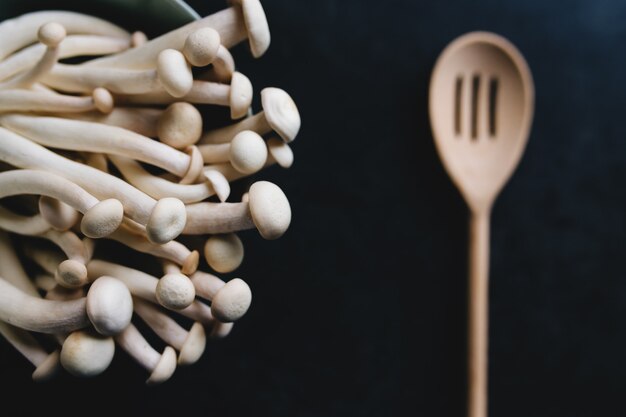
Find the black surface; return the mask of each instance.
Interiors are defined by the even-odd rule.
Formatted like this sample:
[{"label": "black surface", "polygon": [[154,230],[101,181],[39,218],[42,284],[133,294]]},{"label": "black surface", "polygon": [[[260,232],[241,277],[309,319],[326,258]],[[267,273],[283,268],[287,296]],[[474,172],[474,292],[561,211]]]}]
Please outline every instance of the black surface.
[{"label": "black surface", "polygon": [[[146,373],[119,351],[110,370],[95,380],[78,380],[65,376],[50,384],[33,386],[30,379],[31,366],[4,344],[0,344],[0,382],[13,392],[31,393],[31,403],[2,398],[2,415],[25,415],[39,411],[74,409],[82,415],[98,410],[120,413],[124,402],[141,415],[280,416],[463,416],[465,399],[466,207],[444,172],[435,153],[427,116],[428,77],[438,53],[456,36],[475,29],[496,31],[515,43],[528,60],[536,85],[536,115],[527,151],[517,171],[496,204],[493,215],[491,277],[490,409],[492,417],[624,416],[623,393],[626,377],[626,273],[623,261],[626,238],[626,164],[625,85],[626,3],[616,0],[555,2],[540,1],[304,1],[264,0],[272,34],[272,47],[261,60],[251,60],[244,46],[234,51],[241,71],[249,75],[257,91],[266,86],[280,86],[294,96],[303,118],[302,132],[293,145],[297,161],[289,172],[274,168],[257,177],[276,181],[291,199],[294,223],[281,240],[267,243],[251,231],[242,235],[248,253],[239,274],[250,283],[254,296],[252,308],[226,341],[210,343],[203,359],[191,368],[181,369],[162,387],[144,388]],[[216,2],[190,1],[202,13],[217,10]]]}]

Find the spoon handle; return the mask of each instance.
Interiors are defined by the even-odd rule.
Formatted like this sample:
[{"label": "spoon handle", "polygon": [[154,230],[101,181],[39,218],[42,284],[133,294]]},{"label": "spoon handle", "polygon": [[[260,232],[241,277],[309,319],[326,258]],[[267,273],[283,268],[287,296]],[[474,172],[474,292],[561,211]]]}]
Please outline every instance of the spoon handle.
[{"label": "spoon handle", "polygon": [[488,289],[490,216],[488,210],[484,212],[473,213],[470,218],[469,275],[469,311],[468,334],[469,343],[468,348],[468,417],[487,417],[487,380],[488,358]]}]

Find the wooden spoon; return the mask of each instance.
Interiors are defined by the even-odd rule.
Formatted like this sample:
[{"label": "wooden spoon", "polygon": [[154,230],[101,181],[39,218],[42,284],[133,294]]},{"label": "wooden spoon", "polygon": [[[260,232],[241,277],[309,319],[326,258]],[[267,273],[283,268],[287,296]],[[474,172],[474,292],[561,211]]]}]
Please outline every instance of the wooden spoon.
[{"label": "wooden spoon", "polygon": [[457,38],[443,51],[436,64],[431,77],[429,102],[430,118],[437,150],[449,175],[462,194],[470,209],[468,361],[468,417],[487,417],[488,305],[489,227],[491,208],[498,194],[517,166],[527,142],[534,109],[534,89],[531,73],[522,55],[509,41],[495,34],[483,32],[472,32]]}]

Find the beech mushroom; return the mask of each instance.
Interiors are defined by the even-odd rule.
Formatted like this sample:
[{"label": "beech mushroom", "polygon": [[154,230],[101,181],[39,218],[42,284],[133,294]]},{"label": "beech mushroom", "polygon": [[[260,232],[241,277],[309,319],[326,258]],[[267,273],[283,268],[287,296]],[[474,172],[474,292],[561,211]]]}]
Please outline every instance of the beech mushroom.
[{"label": "beech mushroom", "polygon": [[[221,184],[217,179],[216,174],[210,174],[212,181],[207,181],[196,184],[179,184],[151,174],[144,169],[141,165],[132,159],[119,156],[112,156],[109,158],[128,182],[143,192],[156,199],[168,197],[176,198],[185,203],[199,202],[216,194],[216,188],[211,184],[216,182]],[[222,195],[218,195],[223,202],[228,196],[223,194],[221,189]],[[227,184],[228,182],[221,173],[215,171]]]},{"label": "beech mushroom", "polygon": [[15,52],[37,41],[37,30],[43,25],[50,22],[55,22],[63,26],[68,34],[77,34],[75,33],[109,36],[125,39],[129,38],[128,32],[109,22],[99,18],[79,13],[66,11],[40,11],[25,14],[15,18],[6,20],[0,24],[0,39],[2,39],[0,46],[0,61]]},{"label": "beech mushroom", "polygon": [[83,377],[92,377],[100,374],[106,370],[112,361],[115,351],[115,343],[111,337],[104,336],[88,330],[74,331],[67,337],[63,343],[60,356],[61,363],[64,368],[74,376]]},{"label": "beech mushroom", "polygon": [[101,334],[107,336],[115,335],[123,330],[130,322],[133,311],[133,303],[131,295],[127,287],[120,280],[107,276],[102,276],[94,281],[90,288],[87,298],[86,310],[88,315],[96,330]]},{"label": "beech mushroom", "polygon": [[228,143],[200,145],[198,149],[205,163],[215,163],[230,162],[235,169],[240,172],[248,175],[256,172],[263,168],[267,160],[268,150],[265,141],[256,132],[245,130],[240,132]]},{"label": "beech mushroom", "polygon": [[216,58],[221,45],[219,32],[209,27],[204,27],[192,32],[185,40],[182,52],[189,63],[196,67],[203,67],[212,63]]},{"label": "beech mushroom", "polygon": [[43,218],[55,229],[61,231],[65,231],[70,229],[79,221],[80,217],[79,212],[67,204],[59,200],[44,195],[39,198],[38,205],[39,211]]},{"label": "beech mushroom", "polygon": [[162,312],[154,305],[140,299],[135,299],[135,311],[166,344],[170,345],[179,351],[178,365],[189,365],[195,363],[201,356],[205,350],[206,342],[206,338],[204,327],[198,322],[194,323],[189,331],[181,327],[178,323]]},{"label": "beech mushroom", "polygon": [[155,296],[160,304],[170,309],[178,310],[186,308],[194,301],[195,295],[195,289],[193,284],[187,276],[179,273],[169,273],[160,278],[156,288]]},{"label": "beech mushroom", "polygon": [[226,234],[219,234],[209,237],[204,246],[204,255],[210,267],[216,271],[222,273],[232,272],[240,266],[244,256],[244,248],[242,242],[236,234],[232,233]]},{"label": "beech mushroom", "polygon": [[181,100],[191,103],[200,104],[209,104],[230,107],[231,118],[236,119],[240,118],[246,115],[251,104],[253,96],[253,88],[249,78],[238,72],[233,72],[230,84],[226,84],[204,81],[193,81],[193,85],[184,95],[176,96],[165,90],[156,90],[142,94],[134,94],[130,91],[125,92],[130,95],[119,96],[119,101],[127,103],[140,104],[169,104]]},{"label": "beech mushroom", "polygon": [[146,383],[149,385],[162,383],[171,377],[176,368],[176,354],[174,350],[171,346],[166,346],[162,354],[153,349],[132,323],[124,331],[115,336],[115,340],[134,360],[151,373]]},{"label": "beech mushroom", "polygon": [[157,133],[160,141],[176,149],[185,149],[194,144],[198,141],[202,133],[202,117],[197,109],[192,105],[186,102],[177,102],[171,104],[162,114],[159,119],[157,127]]},{"label": "beech mushroom", "polygon": [[[146,137],[157,137],[157,124],[164,110],[145,107],[116,107],[109,113],[104,114],[92,111],[80,113],[68,113],[62,114],[55,113],[55,116],[87,121],[120,127],[129,130]],[[2,97],[2,92],[0,92],[0,101]]]},{"label": "beech mushroom", "polygon": [[258,113],[253,116],[246,118],[235,124],[207,132],[201,138],[199,142],[201,144],[230,142],[235,135],[240,132],[246,130],[251,130],[256,132],[262,136],[274,130],[285,142],[290,142],[295,139],[300,128],[301,122],[300,116],[297,108],[291,97],[282,89],[271,87],[261,90],[261,95],[263,111]]},{"label": "beech mushroom", "polygon": [[7,81],[0,83],[0,89],[23,88],[28,88],[51,70],[57,61],[59,50],[59,45],[67,35],[64,27],[57,23],[51,22],[43,25],[39,28],[38,34],[38,38],[41,43],[47,47],[45,52],[37,64],[28,70],[14,77]]},{"label": "beech mushroom", "polygon": [[[81,222],[81,230],[87,237],[100,238],[110,234],[120,226],[124,215],[122,203],[115,199],[109,199],[101,201],[77,185],[58,175],[41,171],[23,169],[7,171],[0,173],[0,198],[20,194],[34,194],[46,196],[61,201],[76,210],[85,214]],[[48,210],[44,206],[44,211]]]},{"label": "beech mushroom", "polygon": [[88,62],[82,65],[93,67],[109,67],[148,68],[154,65],[159,52],[168,48],[182,50],[187,37],[192,33],[201,28],[208,27],[212,28],[219,33],[221,42],[224,47],[229,48],[248,38],[253,57],[258,58],[266,51],[270,43],[270,35],[265,14],[259,0],[238,0],[238,4],[193,22],[153,39],[142,45],[117,54],[103,57]]},{"label": "beech mushroom", "polygon": [[189,234],[217,234],[249,229],[256,226],[259,232],[265,239],[272,240],[282,236],[289,226],[291,219],[291,210],[287,198],[279,187],[267,181],[260,181],[253,184],[250,189],[250,203],[198,203],[186,205],[188,221],[182,233]]},{"label": "beech mushroom", "polygon": [[230,52],[224,46],[220,45],[218,49],[217,54],[212,63],[212,67],[207,71],[201,75],[200,79],[208,81],[212,81],[222,83],[229,83],[235,70],[235,65],[234,60]]},{"label": "beech mushroom", "polygon": [[102,113],[108,113],[112,111],[113,107],[113,99],[109,92],[102,88],[97,88],[92,91],[91,96],[73,96],[58,94],[53,94],[46,92],[19,89],[15,90],[6,90],[0,91],[0,112],[18,112],[18,111],[71,113],[78,112],[85,112],[96,110]]},{"label": "beech mushroom", "polygon": [[[97,197],[116,198],[122,202],[125,214],[141,223],[146,225],[149,237],[159,243],[167,242],[179,235],[182,230],[178,228],[172,227],[161,228],[165,224],[181,225],[183,221],[171,221],[177,218],[183,218],[187,215],[183,209],[176,213],[174,205],[165,210],[159,210],[164,216],[163,220],[150,214],[161,204],[150,197],[118,178],[82,164],[69,160],[1,127],[0,129],[0,160],[18,167],[40,169],[59,174],[82,187]],[[159,229],[151,225],[158,225]],[[166,204],[170,203],[169,199]]]},{"label": "beech mushroom", "polygon": [[[64,38],[62,43],[59,44],[58,59],[62,59],[80,56],[96,55],[105,55],[122,51],[129,48],[130,44],[129,39],[107,36],[85,35],[71,35]],[[0,62],[0,80],[4,80],[36,64],[39,59],[45,52],[46,46],[40,43],[24,48]]]},{"label": "beech mushroom", "polygon": [[32,375],[33,380],[40,382],[46,381],[58,373],[60,366],[58,350],[48,353],[31,334],[24,330],[0,321],[0,334],[18,351],[36,367]]},{"label": "beech mushroom", "polygon": [[226,283],[214,275],[200,271],[196,271],[190,278],[193,283],[199,296],[211,301],[211,309],[213,314],[220,322],[227,323],[233,322],[241,318],[247,311],[251,303],[252,294],[249,287],[244,281],[239,278],[232,279]]},{"label": "beech mushroom", "polygon": [[[5,127],[42,145],[61,149],[97,152],[127,156],[149,163],[167,170],[180,177],[186,182],[191,182],[199,176],[202,164],[200,156],[190,151],[189,154],[174,150],[170,147],[125,129],[113,126],[78,120],[68,120],[62,118],[12,114],[10,115],[0,115],[0,123]],[[85,135],[89,135],[89,140],[85,140]]]}]

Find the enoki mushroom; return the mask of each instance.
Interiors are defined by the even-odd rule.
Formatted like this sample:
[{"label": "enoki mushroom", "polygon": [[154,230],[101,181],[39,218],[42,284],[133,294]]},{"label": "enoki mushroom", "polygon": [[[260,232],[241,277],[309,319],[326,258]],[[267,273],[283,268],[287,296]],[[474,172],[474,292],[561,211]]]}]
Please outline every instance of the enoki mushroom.
[{"label": "enoki mushroom", "polygon": [[[288,93],[273,87],[261,90],[261,109],[250,109],[254,92],[250,78],[237,71],[229,48],[246,40],[253,56],[259,58],[269,47],[270,33],[260,0],[236,0],[228,8],[150,40],[142,32],[131,33],[97,17],[62,11],[39,11],[0,22],[0,335],[33,365],[33,380],[46,381],[62,370],[78,377],[93,377],[105,371],[120,348],[148,372],[147,384],[168,381],[177,367],[190,365],[201,359],[207,340],[224,338],[249,309],[252,297],[249,285],[239,277],[226,280],[220,274],[233,273],[244,261],[244,243],[239,232],[255,228],[265,240],[282,237],[291,222],[291,208],[283,191],[274,183],[245,179],[272,165],[289,168],[294,160],[290,145],[300,129],[300,115]],[[224,127],[204,118],[197,105],[227,107],[233,121]],[[231,183],[238,181],[249,187],[235,187],[242,195],[231,195]],[[57,62],[68,57],[82,57],[79,63]]]}]

